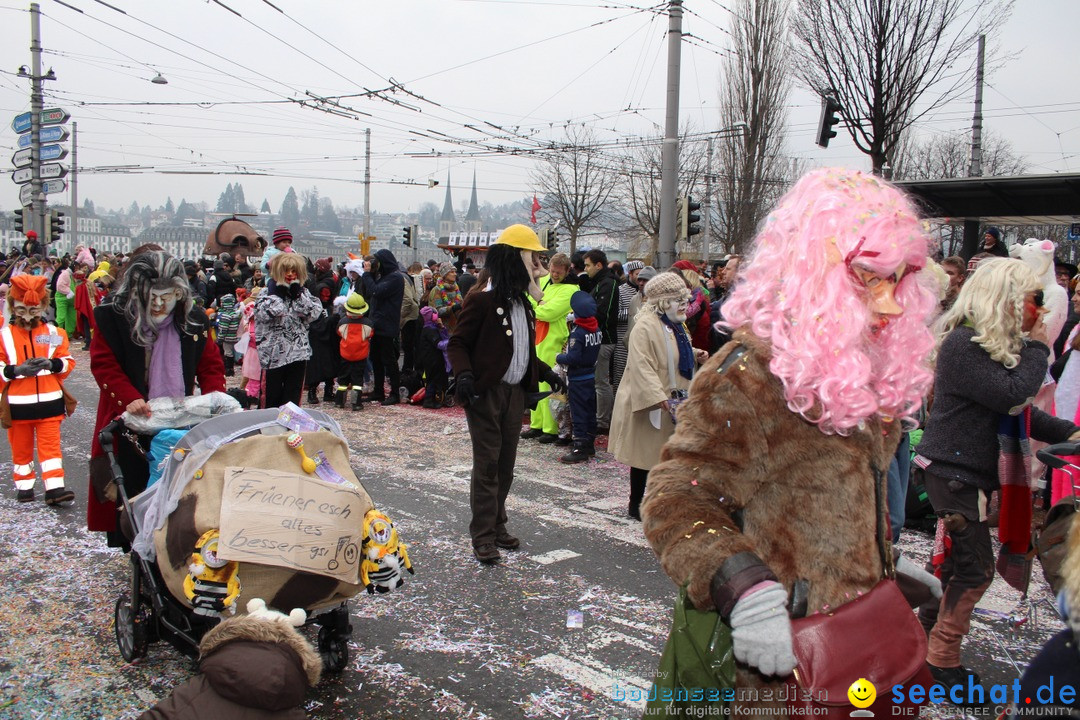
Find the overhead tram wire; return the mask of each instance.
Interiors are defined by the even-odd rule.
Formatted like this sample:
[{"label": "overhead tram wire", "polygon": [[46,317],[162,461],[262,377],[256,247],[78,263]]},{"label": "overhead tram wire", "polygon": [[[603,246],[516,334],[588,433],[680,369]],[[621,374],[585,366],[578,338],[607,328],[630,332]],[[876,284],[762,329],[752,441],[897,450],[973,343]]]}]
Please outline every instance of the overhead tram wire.
[{"label": "overhead tram wire", "polygon": [[650,18],[648,23],[634,30],[625,38],[597,59],[597,60],[539,104],[519,119],[519,123],[529,118],[539,109],[556,97],[606,59],[629,41],[630,39],[643,30],[651,26],[655,22],[655,18]]}]

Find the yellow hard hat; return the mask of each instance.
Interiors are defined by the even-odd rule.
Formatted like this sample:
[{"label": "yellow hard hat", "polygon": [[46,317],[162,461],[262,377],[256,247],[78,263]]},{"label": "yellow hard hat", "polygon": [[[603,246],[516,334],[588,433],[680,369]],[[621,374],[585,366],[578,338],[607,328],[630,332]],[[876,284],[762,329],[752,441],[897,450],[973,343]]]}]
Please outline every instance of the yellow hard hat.
[{"label": "yellow hard hat", "polygon": [[536,232],[529,227],[523,224],[515,224],[508,227],[501,232],[497,241],[498,244],[506,244],[516,248],[538,252],[546,252],[547,250],[540,242]]}]

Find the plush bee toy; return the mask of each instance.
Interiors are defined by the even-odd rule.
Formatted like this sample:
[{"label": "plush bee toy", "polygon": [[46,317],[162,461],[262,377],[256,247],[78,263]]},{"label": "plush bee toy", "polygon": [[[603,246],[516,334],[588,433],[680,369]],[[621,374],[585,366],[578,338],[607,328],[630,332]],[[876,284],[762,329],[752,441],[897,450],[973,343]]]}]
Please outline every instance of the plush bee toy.
[{"label": "plush bee toy", "polygon": [[411,574],[415,573],[408,555],[407,546],[399,541],[398,533],[392,522],[384,513],[372,509],[365,514],[363,523],[362,560],[360,568],[360,581],[370,593],[386,593],[403,585],[402,567]]},{"label": "plush bee toy", "polygon": [[237,577],[238,563],[234,561],[226,561],[218,556],[219,531],[214,529],[204,533],[196,543],[189,567],[189,575],[185,577],[183,586],[185,595],[191,603],[195,614],[211,617],[223,618],[236,612],[235,602],[241,591],[241,585]]}]

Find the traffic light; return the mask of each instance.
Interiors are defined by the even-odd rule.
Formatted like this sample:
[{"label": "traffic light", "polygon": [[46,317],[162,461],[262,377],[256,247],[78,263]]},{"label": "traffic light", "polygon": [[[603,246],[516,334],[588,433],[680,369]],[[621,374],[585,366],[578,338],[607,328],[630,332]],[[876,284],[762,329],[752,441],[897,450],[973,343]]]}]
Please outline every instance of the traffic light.
[{"label": "traffic light", "polygon": [[405,247],[411,247],[412,239],[412,227],[410,226],[402,227],[403,231],[402,235],[403,239],[402,242]]},{"label": "traffic light", "polygon": [[842,109],[838,101],[830,96],[823,96],[822,101],[822,113],[819,125],[816,144],[823,148],[827,147],[831,138],[836,137],[837,133],[833,128],[839,121],[837,115]]},{"label": "traffic light", "polygon": [[558,251],[558,245],[559,241],[557,232],[557,228],[552,228],[549,233],[547,240],[545,244],[549,251],[553,253]]},{"label": "traffic light", "polygon": [[701,229],[696,223],[700,222],[701,216],[695,213],[701,208],[701,204],[694,202],[690,196],[677,197],[677,240],[686,241],[692,236],[700,233]]},{"label": "traffic light", "polygon": [[60,240],[60,236],[64,231],[64,223],[65,213],[55,210],[50,211],[48,220],[49,224],[47,235],[47,243],[54,243]]},{"label": "traffic light", "polygon": [[14,210],[14,230],[20,234],[24,233],[24,217],[25,209],[22,208]]}]

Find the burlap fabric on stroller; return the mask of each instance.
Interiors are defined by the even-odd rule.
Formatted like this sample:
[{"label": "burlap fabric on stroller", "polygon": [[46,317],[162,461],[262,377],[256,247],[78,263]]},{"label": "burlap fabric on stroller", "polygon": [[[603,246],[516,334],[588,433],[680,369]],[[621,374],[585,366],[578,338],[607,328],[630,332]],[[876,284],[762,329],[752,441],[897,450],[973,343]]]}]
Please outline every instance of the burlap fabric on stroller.
[{"label": "burlap fabric on stroller", "polygon": [[[186,461],[181,471],[192,478],[180,494],[176,507],[168,516],[165,524],[152,533],[159,569],[170,592],[181,602],[190,605],[185,596],[184,582],[196,543],[205,532],[219,528],[226,467],[257,467],[302,475],[301,456],[287,445],[284,434],[251,436],[221,445],[197,468],[189,467]],[[263,598],[271,607],[282,609],[302,608],[310,612],[339,604],[358,593],[364,587],[326,576],[287,568],[240,561],[238,575],[242,589],[235,606],[242,609],[250,598]],[[372,501],[352,471],[349,462],[349,450],[345,442],[331,431],[304,432],[303,441],[306,452],[313,457],[321,449],[331,465],[342,477],[356,485],[355,505],[350,508],[349,521],[360,527],[365,513],[373,507]]]}]

